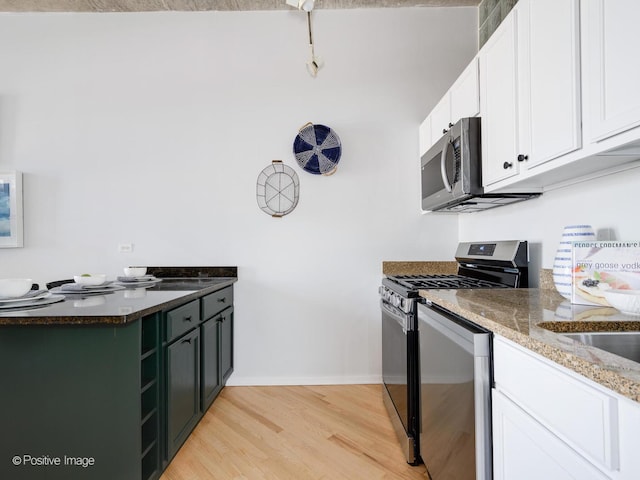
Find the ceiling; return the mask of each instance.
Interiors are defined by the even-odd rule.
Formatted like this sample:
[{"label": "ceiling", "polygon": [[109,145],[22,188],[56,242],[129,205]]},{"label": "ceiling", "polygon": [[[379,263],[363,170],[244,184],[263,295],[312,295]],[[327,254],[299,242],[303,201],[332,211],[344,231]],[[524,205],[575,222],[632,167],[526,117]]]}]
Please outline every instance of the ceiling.
[{"label": "ceiling", "polygon": [[[0,0],[0,12],[131,12],[154,11],[208,11],[212,10],[235,11],[270,10],[281,10],[292,9],[282,0]],[[376,8],[479,6],[480,0],[316,0],[316,9],[343,9]]]}]

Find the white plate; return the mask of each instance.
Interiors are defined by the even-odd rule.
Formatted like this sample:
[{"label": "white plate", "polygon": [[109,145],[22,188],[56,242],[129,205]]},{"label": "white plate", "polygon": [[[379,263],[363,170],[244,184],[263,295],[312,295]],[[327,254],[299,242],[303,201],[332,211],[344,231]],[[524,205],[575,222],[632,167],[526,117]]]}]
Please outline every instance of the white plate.
[{"label": "white plate", "polygon": [[[144,276],[130,277],[122,276],[117,278],[117,282],[120,283],[124,284],[128,283],[145,282],[154,280],[158,280],[152,275],[142,275]],[[123,280],[126,278],[128,280]]]},{"label": "white plate", "polygon": [[3,305],[7,303],[21,302],[35,300],[45,298],[52,294],[48,291],[43,291],[37,295],[29,296],[25,297],[25,296],[14,298],[4,298],[0,297],[0,305]]},{"label": "white plate", "polygon": [[103,289],[107,287],[113,283],[112,281],[105,281],[105,282],[99,285],[94,285],[82,284],[82,286],[86,289]]},{"label": "white plate", "polygon": [[127,282],[128,281],[118,281],[114,282],[115,285],[119,285],[128,288],[139,288],[143,287],[152,286],[162,281],[161,279],[153,278],[148,280],[134,281],[136,282],[131,281]]},{"label": "white plate", "polygon": [[36,300],[30,299],[24,300],[20,302],[9,304],[0,304],[0,310],[16,309],[26,309],[35,308],[55,303],[62,301],[65,297],[62,295],[56,295],[50,294],[47,296]]},{"label": "white plate", "polygon": [[90,295],[111,292],[124,289],[121,285],[110,284],[109,285],[93,286],[89,287],[85,285],[83,289],[79,290],[63,290],[62,286],[51,289],[50,292],[58,294],[69,295]]}]

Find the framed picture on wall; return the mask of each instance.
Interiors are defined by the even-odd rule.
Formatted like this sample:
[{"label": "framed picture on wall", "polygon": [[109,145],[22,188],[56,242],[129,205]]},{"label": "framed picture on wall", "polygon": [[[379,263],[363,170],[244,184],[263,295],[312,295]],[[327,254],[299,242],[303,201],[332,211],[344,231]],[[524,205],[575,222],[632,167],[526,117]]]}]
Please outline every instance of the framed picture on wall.
[{"label": "framed picture on wall", "polygon": [[12,172],[0,172],[0,248],[8,248],[23,247],[23,242],[22,179],[22,173],[14,171]]}]

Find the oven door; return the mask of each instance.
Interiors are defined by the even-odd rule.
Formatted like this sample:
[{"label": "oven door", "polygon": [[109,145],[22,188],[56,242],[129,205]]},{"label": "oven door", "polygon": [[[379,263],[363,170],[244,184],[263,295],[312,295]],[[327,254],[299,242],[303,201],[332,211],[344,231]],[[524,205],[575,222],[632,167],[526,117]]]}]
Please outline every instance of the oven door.
[{"label": "oven door", "polygon": [[418,378],[418,338],[415,329],[415,313],[406,314],[381,299],[382,325],[382,354],[383,386],[383,399],[404,452],[408,463],[415,465],[420,463],[419,450],[419,400],[418,395],[419,389]]}]

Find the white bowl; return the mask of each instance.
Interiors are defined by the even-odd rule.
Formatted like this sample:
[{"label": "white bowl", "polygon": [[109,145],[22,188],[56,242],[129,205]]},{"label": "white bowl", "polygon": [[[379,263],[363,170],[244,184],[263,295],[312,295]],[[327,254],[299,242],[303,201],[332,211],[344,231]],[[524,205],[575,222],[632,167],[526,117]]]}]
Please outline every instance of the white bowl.
[{"label": "white bowl", "polygon": [[125,276],[130,277],[137,277],[142,276],[146,274],[147,268],[145,267],[126,267],[125,266],[124,271]]},{"label": "white bowl", "polygon": [[604,290],[604,295],[609,304],[623,313],[631,315],[640,315],[640,290],[611,289],[609,290]]},{"label": "white bowl", "polygon": [[33,283],[32,279],[17,278],[15,279],[0,279],[0,297],[5,298],[15,298],[20,297],[28,293],[31,288]]},{"label": "white bowl", "polygon": [[95,286],[104,284],[106,281],[106,274],[83,274],[74,276],[74,281],[79,284]]}]

